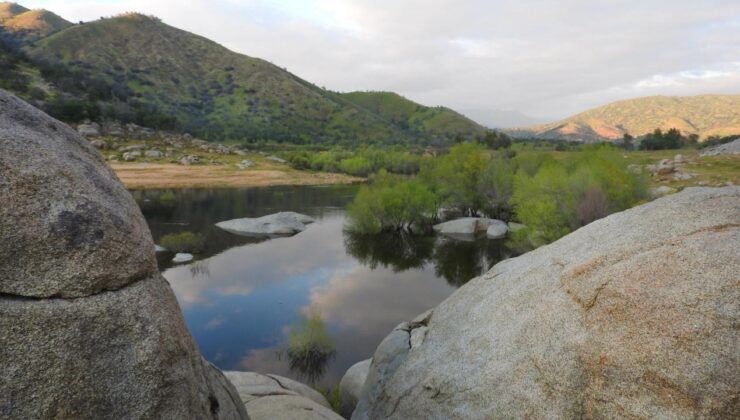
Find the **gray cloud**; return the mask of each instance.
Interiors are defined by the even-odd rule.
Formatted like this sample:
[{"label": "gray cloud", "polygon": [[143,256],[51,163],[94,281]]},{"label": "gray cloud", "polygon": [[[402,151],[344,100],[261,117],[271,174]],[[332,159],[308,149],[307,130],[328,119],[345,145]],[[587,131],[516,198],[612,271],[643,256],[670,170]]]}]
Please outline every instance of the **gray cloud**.
[{"label": "gray cloud", "polygon": [[135,10],[157,15],[167,23],[208,37],[236,51],[268,60],[317,84],[335,90],[393,90],[427,105],[445,105],[459,110],[487,125],[508,126],[529,122],[528,116],[541,121],[559,118],[618,99],[659,94],[740,93],[740,2],[733,0],[541,0],[519,1],[454,0],[189,0],[126,1],[50,0],[28,2],[28,6],[49,8],[72,20],[87,20],[124,11]]}]

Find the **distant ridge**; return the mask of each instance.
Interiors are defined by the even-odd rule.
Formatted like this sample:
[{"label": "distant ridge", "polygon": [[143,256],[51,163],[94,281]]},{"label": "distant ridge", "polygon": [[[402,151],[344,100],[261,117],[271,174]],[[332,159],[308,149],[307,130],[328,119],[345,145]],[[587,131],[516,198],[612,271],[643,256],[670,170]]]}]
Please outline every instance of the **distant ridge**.
[{"label": "distant ridge", "polygon": [[721,136],[740,133],[740,95],[699,95],[682,97],[674,96],[654,96],[623,100],[589,110],[557,122],[515,129],[505,131],[515,137],[526,137],[594,142],[621,139],[626,133],[635,136],[644,135],[658,128],[665,130],[676,127],[684,134],[696,134],[703,138],[715,135]]}]

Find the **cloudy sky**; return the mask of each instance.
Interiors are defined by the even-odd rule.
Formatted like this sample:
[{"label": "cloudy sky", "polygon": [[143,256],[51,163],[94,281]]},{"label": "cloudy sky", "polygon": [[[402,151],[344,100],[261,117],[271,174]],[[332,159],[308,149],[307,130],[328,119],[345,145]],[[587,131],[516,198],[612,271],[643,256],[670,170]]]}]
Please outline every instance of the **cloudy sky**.
[{"label": "cloudy sky", "polygon": [[236,51],[268,60],[314,83],[333,90],[393,90],[425,105],[447,105],[489,126],[503,127],[558,119],[613,100],[650,95],[689,95],[705,93],[740,93],[740,0],[321,0],[17,0],[26,7],[47,8],[72,21],[86,21],[127,11],[137,11],[158,16],[166,23],[208,37]]}]

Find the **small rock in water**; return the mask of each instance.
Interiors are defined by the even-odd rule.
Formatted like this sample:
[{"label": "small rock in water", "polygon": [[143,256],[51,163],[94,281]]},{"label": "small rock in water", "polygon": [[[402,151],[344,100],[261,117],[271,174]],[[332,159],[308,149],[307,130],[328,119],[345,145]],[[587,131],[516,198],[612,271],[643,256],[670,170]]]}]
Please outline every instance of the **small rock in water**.
[{"label": "small rock in water", "polygon": [[188,253],[177,253],[173,259],[172,258],[172,262],[177,263],[182,263],[189,262],[193,260],[193,255]]},{"label": "small rock in water", "polygon": [[163,247],[159,245],[155,244],[154,248],[155,250],[155,252],[163,252],[167,251],[166,248]]},{"label": "small rock in water", "polygon": [[505,222],[498,220],[493,219],[493,222],[489,226],[486,234],[489,239],[499,239],[504,238],[507,234],[509,230],[508,226]]}]

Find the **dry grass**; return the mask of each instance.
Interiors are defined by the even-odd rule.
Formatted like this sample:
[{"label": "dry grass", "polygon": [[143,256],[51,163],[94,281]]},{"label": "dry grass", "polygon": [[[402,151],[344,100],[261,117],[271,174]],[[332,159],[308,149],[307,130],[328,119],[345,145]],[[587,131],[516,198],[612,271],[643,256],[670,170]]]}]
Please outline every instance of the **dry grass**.
[{"label": "dry grass", "polygon": [[240,187],[286,185],[316,185],[354,183],[363,181],[363,179],[340,174],[311,172],[294,170],[289,168],[264,166],[253,169],[241,170],[224,165],[196,165],[186,166],[168,163],[115,163],[110,165],[127,188],[177,188],[200,187]]}]

